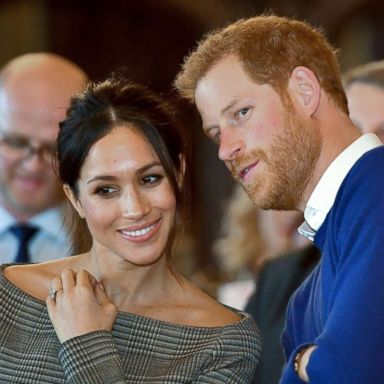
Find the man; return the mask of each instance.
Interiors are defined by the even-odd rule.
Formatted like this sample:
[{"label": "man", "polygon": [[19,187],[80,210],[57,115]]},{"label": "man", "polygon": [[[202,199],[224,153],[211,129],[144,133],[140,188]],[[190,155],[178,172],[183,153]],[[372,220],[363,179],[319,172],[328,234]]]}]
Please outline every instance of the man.
[{"label": "man", "polygon": [[259,272],[256,278],[256,290],[250,298],[244,310],[251,314],[259,328],[262,335],[263,343],[262,354],[256,374],[255,381],[258,384],[278,384],[285,362],[283,350],[281,343],[281,335],[284,329],[286,312],[290,297],[303,281],[308,276],[318,263],[320,255],[318,249],[312,245],[303,248],[290,251],[269,260],[264,263]]},{"label": "man", "polygon": [[384,169],[376,165],[384,162],[384,150],[378,137],[371,133],[363,136],[348,117],[348,108],[334,51],[322,34],[307,24],[296,20],[274,16],[260,16],[235,23],[206,37],[186,61],[175,83],[181,95],[194,102],[202,118],[204,132],[220,146],[218,153],[237,181],[241,183],[255,204],[265,209],[298,209],[304,212],[305,221],[299,231],[312,240],[322,253],[321,262],[295,293],[290,302],[283,339],[287,363],[280,383],[381,383],[384,376],[382,352],[384,344],[384,292],[383,288],[384,260],[382,241],[384,237],[383,213],[384,207]]},{"label": "man", "polygon": [[19,262],[35,262],[67,256],[73,243],[68,235],[68,229],[64,224],[64,207],[62,190],[54,171],[52,155],[55,151],[55,141],[58,131],[58,123],[65,115],[66,108],[72,95],[82,90],[87,78],[84,72],[75,64],[57,55],[45,53],[34,53],[21,56],[6,64],[0,74],[0,263]]},{"label": "man", "polygon": [[[280,341],[280,336],[283,330],[286,308],[291,295],[315,266],[319,257],[317,249],[313,246],[273,259],[263,266],[257,279],[257,289],[250,299],[245,310],[252,314],[262,333],[264,342],[263,353],[258,367],[256,380],[258,384],[271,384],[278,383],[284,362]],[[346,92],[351,120],[364,132],[375,132],[382,140],[384,136],[384,61],[378,61],[362,65],[351,70],[343,76],[343,82]]]},{"label": "man", "polygon": [[384,138],[384,60],[369,63],[357,67],[349,71],[343,77],[343,83],[346,91],[350,113],[351,120],[364,132],[374,132],[380,137],[383,142]]}]

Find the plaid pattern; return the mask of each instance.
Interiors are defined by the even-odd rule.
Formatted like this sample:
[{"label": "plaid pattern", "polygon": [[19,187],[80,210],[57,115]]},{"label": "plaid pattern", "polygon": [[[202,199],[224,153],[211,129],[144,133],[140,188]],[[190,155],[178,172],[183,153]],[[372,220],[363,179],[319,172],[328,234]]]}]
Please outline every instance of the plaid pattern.
[{"label": "plaid pattern", "polygon": [[45,303],[28,295],[6,280],[1,269],[0,278],[0,383],[41,384],[71,383],[75,384],[166,383],[199,383],[203,384],[218,383],[253,383],[261,347],[259,331],[249,315],[238,312],[242,318],[238,323],[222,327],[207,328],[178,325],[128,313],[119,313],[112,332],[101,331],[91,333],[71,339],[61,345],[49,319]]}]

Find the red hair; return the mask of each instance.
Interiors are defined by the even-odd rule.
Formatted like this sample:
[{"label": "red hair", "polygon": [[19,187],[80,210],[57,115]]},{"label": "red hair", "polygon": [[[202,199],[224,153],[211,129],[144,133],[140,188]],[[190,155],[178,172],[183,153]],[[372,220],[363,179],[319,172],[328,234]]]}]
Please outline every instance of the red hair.
[{"label": "red hair", "polygon": [[269,84],[284,98],[286,91],[288,80],[294,68],[301,66],[309,68],[316,75],[321,87],[341,110],[348,114],[347,100],[341,81],[340,69],[336,56],[336,51],[327,41],[322,33],[305,22],[272,15],[264,15],[246,19],[242,19],[224,28],[213,31],[204,37],[193,52],[187,57],[175,81],[175,86],[181,96],[193,102],[195,89],[198,81],[207,73],[212,66],[227,55],[235,55],[242,63],[247,74],[258,84]]}]

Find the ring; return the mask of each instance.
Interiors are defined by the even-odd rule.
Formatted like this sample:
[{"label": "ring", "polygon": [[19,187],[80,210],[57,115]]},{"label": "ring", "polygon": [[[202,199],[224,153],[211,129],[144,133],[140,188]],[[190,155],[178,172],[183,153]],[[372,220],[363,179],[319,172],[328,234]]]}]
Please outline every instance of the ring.
[{"label": "ring", "polygon": [[51,299],[55,301],[56,299],[57,291],[58,293],[61,289],[62,291],[62,288],[58,288],[58,289],[51,288],[49,292],[49,295]]}]

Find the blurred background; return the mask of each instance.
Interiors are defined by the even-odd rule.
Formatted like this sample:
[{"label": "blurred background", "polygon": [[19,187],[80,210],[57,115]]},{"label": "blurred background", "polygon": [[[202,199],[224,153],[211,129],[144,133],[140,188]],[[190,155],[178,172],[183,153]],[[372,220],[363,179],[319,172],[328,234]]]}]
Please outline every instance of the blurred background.
[{"label": "blurred background", "polygon": [[[1,38],[0,61],[1,65],[16,56],[27,52],[48,51],[63,55],[81,66],[93,80],[101,79],[114,69],[125,65],[132,79],[141,82],[162,93],[169,94],[172,88],[171,84],[183,58],[205,32],[228,23],[242,17],[247,17],[271,10],[279,15],[295,16],[323,29],[332,43],[340,48],[339,57],[342,70],[376,59],[384,59],[384,1],[380,0],[159,0],[9,0],[0,0],[0,34]],[[206,275],[215,277],[218,259],[213,256],[213,243],[220,236],[222,216],[229,197],[233,189],[233,183],[225,167],[216,159],[216,148],[204,138],[199,127],[199,118],[190,107],[183,106],[193,139],[194,151],[192,174],[194,195],[193,216],[184,240],[181,244],[178,261],[185,273],[198,279],[199,271],[205,271]]]}]

